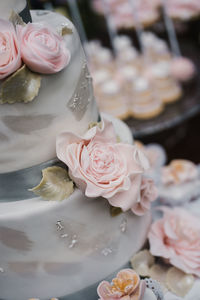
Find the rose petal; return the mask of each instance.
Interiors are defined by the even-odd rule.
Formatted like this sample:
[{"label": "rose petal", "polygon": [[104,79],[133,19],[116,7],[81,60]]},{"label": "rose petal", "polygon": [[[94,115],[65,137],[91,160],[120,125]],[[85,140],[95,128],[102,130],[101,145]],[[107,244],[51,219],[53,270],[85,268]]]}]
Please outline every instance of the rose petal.
[{"label": "rose petal", "polygon": [[140,198],[140,187],[141,181],[142,179],[140,175],[134,175],[136,176],[132,176],[131,180],[132,184],[129,189],[124,191],[120,191],[113,196],[113,197],[108,199],[109,202],[112,206],[119,207],[124,211],[126,211],[131,208],[132,208],[135,202],[137,202],[138,198],[139,196]]},{"label": "rose petal", "polygon": [[5,78],[16,71],[18,69],[19,69],[22,63],[21,58],[20,45],[17,39],[17,38],[13,24],[11,22],[0,19],[0,42],[2,48],[0,52],[0,80]]}]

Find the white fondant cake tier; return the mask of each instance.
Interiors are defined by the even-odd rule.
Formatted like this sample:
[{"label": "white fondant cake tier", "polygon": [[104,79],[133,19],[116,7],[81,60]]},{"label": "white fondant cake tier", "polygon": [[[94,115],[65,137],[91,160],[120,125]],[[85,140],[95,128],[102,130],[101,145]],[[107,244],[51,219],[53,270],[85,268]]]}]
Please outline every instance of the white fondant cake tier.
[{"label": "white fondant cake tier", "polygon": [[5,272],[0,274],[0,284],[1,298],[5,300],[26,300],[33,297],[45,300],[53,296],[62,297],[98,282],[125,264],[132,255],[141,248],[145,241],[148,227],[150,222],[150,215],[139,217],[135,216],[130,212],[121,214],[115,217],[111,217],[107,200],[103,199],[87,199],[77,188],[71,197],[60,203],[56,202],[50,202],[37,198],[12,203],[0,204],[0,249],[1,257],[0,266]]},{"label": "white fondant cake tier", "polygon": [[[84,196],[79,189],[75,189],[74,193],[67,199],[61,202],[48,201],[38,198],[7,203],[0,202],[0,267],[3,271],[0,275],[0,297],[5,300],[26,300],[33,297],[43,300],[53,297],[61,297],[73,293],[102,280],[124,265],[134,253],[140,249],[144,243],[151,220],[150,214],[140,217],[136,216],[131,212],[122,213],[112,218],[110,214],[108,201],[102,198],[90,199]],[[122,121],[112,118],[116,131],[124,142],[131,142],[131,134],[129,129]]]},{"label": "white fondant cake tier", "polygon": [[38,95],[31,103],[0,104],[0,173],[8,172],[35,165],[53,158],[56,156],[55,149],[55,141],[57,134],[68,128],[77,134],[83,134],[88,127],[88,123],[97,121],[98,113],[93,94],[92,83],[85,62],[85,56],[76,29],[70,21],[61,15],[48,11],[31,11],[33,22],[37,22],[51,25],[55,30],[59,30],[64,26],[72,30],[72,33],[64,36],[67,48],[70,50],[71,58],[69,65],[60,72],[52,75],[42,75],[41,87]]}]

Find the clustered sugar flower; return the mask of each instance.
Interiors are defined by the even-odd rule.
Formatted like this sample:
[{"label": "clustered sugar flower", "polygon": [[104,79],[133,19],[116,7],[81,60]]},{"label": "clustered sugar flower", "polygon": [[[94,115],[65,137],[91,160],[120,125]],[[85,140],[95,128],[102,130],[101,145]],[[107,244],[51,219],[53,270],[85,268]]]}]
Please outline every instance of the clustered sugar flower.
[{"label": "clustered sugar flower", "polygon": [[87,197],[105,197],[112,206],[121,208],[124,212],[130,209],[137,215],[144,215],[150,208],[150,203],[156,199],[157,193],[152,180],[144,177],[145,170],[148,169],[149,165],[147,158],[136,146],[123,143],[118,143],[112,122],[103,119],[101,129],[98,125],[92,128],[82,137],[77,136],[70,132],[65,132],[60,134],[57,139],[56,148],[58,158],[68,166],[69,170],[69,175],[79,188],[84,192]]}]

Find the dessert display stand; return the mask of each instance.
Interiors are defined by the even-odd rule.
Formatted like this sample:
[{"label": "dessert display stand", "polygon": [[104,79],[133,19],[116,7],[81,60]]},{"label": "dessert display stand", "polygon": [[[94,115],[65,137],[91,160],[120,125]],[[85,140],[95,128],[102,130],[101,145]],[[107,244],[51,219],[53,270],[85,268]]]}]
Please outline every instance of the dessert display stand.
[{"label": "dessert display stand", "polygon": [[197,69],[197,74],[194,80],[183,87],[184,93],[180,100],[165,107],[165,110],[158,116],[152,119],[144,120],[140,120],[131,118],[125,121],[131,130],[135,138],[140,139],[147,138],[155,134],[162,134],[163,131],[173,128],[183,123],[189,119],[196,115],[200,112],[200,74],[199,47],[193,43],[193,44],[189,41],[185,41],[181,46],[186,57],[188,57],[192,59]]}]

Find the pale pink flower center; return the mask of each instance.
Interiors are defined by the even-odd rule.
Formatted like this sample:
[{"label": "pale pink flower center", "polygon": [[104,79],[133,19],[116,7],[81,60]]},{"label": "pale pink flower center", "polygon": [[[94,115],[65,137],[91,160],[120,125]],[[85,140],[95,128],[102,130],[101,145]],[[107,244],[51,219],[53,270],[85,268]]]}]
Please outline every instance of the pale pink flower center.
[{"label": "pale pink flower center", "polygon": [[35,38],[39,44],[42,44],[43,46],[47,46],[46,47],[51,49],[52,47],[52,50],[54,46],[54,42],[48,34],[39,32],[35,35]]},{"label": "pale pink flower center", "polygon": [[111,167],[114,162],[114,157],[112,153],[105,153],[100,150],[96,149],[92,154],[93,162],[93,166],[98,169],[106,169],[110,167]]},{"label": "pale pink flower center", "polygon": [[[96,178],[99,182],[106,183],[110,181],[110,180],[114,180],[118,178],[120,173],[123,172],[124,168],[123,160],[121,159],[120,154],[113,146],[114,145],[107,145],[99,143],[95,144],[90,143],[87,147],[88,157],[89,160],[88,165],[86,171],[88,175],[92,174],[92,176]],[[110,179],[110,175],[112,174],[111,178]]]}]

